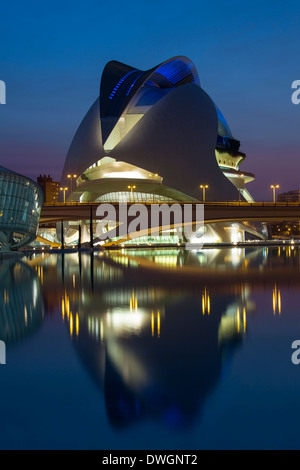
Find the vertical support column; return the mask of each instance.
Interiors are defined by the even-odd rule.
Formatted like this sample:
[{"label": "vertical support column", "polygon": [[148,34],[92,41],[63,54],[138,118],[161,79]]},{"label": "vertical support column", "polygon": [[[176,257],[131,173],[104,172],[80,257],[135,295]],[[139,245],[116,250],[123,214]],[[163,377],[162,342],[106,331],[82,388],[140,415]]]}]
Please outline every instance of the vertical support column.
[{"label": "vertical support column", "polygon": [[93,207],[91,204],[90,209],[90,247],[92,250],[94,245],[93,236]]}]

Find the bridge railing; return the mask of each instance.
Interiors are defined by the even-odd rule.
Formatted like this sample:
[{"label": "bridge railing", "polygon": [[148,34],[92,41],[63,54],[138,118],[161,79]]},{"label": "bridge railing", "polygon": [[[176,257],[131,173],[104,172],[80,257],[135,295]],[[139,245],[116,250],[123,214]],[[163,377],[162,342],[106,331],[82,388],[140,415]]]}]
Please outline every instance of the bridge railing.
[{"label": "bridge railing", "polygon": [[[224,202],[220,201],[220,202],[214,201],[216,202],[205,202],[204,205],[207,206],[213,206],[220,207],[218,206],[233,207],[300,207],[300,202],[275,202],[277,203],[269,202],[251,202],[253,203],[246,202],[232,201]],[[76,202],[69,202],[65,203],[59,203],[51,204],[47,203],[43,204],[43,207],[78,207],[97,206],[104,204],[111,204],[116,206],[123,203],[109,202],[82,202],[84,203]],[[179,201],[169,202],[136,202],[138,201],[132,203],[128,201],[127,205],[136,204],[141,204],[147,206],[167,204],[178,204],[183,205],[194,204],[202,204],[202,201],[196,202]]]}]

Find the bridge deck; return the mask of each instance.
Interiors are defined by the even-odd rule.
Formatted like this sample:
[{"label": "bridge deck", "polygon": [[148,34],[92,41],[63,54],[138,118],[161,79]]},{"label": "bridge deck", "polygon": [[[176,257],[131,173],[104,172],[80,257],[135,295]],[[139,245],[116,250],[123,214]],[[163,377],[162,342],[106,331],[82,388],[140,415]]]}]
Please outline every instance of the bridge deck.
[{"label": "bridge deck", "polygon": [[[205,205],[205,223],[224,221],[251,221],[270,222],[300,220],[300,203],[277,203],[259,202],[255,203],[237,202],[207,202]],[[56,204],[54,205],[44,204],[41,215],[40,224],[44,223],[57,222],[62,220],[67,221],[90,220],[92,212],[93,219],[96,220],[96,213],[99,203],[71,203],[66,204]],[[157,203],[142,203],[150,211],[152,206],[159,204]],[[111,204],[115,207],[117,215],[120,207],[119,204]],[[193,202],[193,211],[196,211],[196,204]],[[176,203],[183,206],[191,203]],[[128,207],[132,204],[127,204]]]}]

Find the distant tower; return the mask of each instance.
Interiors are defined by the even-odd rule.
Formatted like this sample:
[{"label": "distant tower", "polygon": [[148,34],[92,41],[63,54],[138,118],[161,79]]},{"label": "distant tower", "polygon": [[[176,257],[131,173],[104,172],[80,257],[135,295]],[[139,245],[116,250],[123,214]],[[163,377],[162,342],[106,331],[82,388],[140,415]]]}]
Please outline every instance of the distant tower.
[{"label": "distant tower", "polygon": [[37,179],[37,181],[39,185],[43,191],[44,195],[44,202],[48,204],[53,204],[57,203],[58,199],[59,190],[60,184],[59,182],[54,182],[50,175],[46,176],[45,174],[44,176],[40,175]]}]

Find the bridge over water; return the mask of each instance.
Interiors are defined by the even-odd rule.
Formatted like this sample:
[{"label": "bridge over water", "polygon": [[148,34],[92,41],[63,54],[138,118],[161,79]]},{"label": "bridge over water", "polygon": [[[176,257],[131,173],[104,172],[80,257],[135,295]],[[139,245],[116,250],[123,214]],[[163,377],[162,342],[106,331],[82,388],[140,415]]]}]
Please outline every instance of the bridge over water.
[{"label": "bridge over water", "polygon": [[[300,204],[296,203],[272,203],[220,202],[214,202],[212,203],[205,203],[205,223],[220,222],[226,221],[227,222],[241,221],[266,222],[270,223],[275,222],[300,220]],[[42,210],[40,222],[41,224],[64,221],[73,221],[97,219],[96,213],[97,209],[100,205],[99,203],[85,203],[83,204],[77,203],[68,204],[44,205]],[[182,203],[176,203],[182,206],[187,205],[192,205],[194,217],[196,215],[196,204]],[[143,203],[150,213],[152,206],[158,204],[150,203]],[[116,210],[117,218],[119,213],[120,208],[120,204],[112,204]],[[132,206],[129,203],[127,207]]]}]

